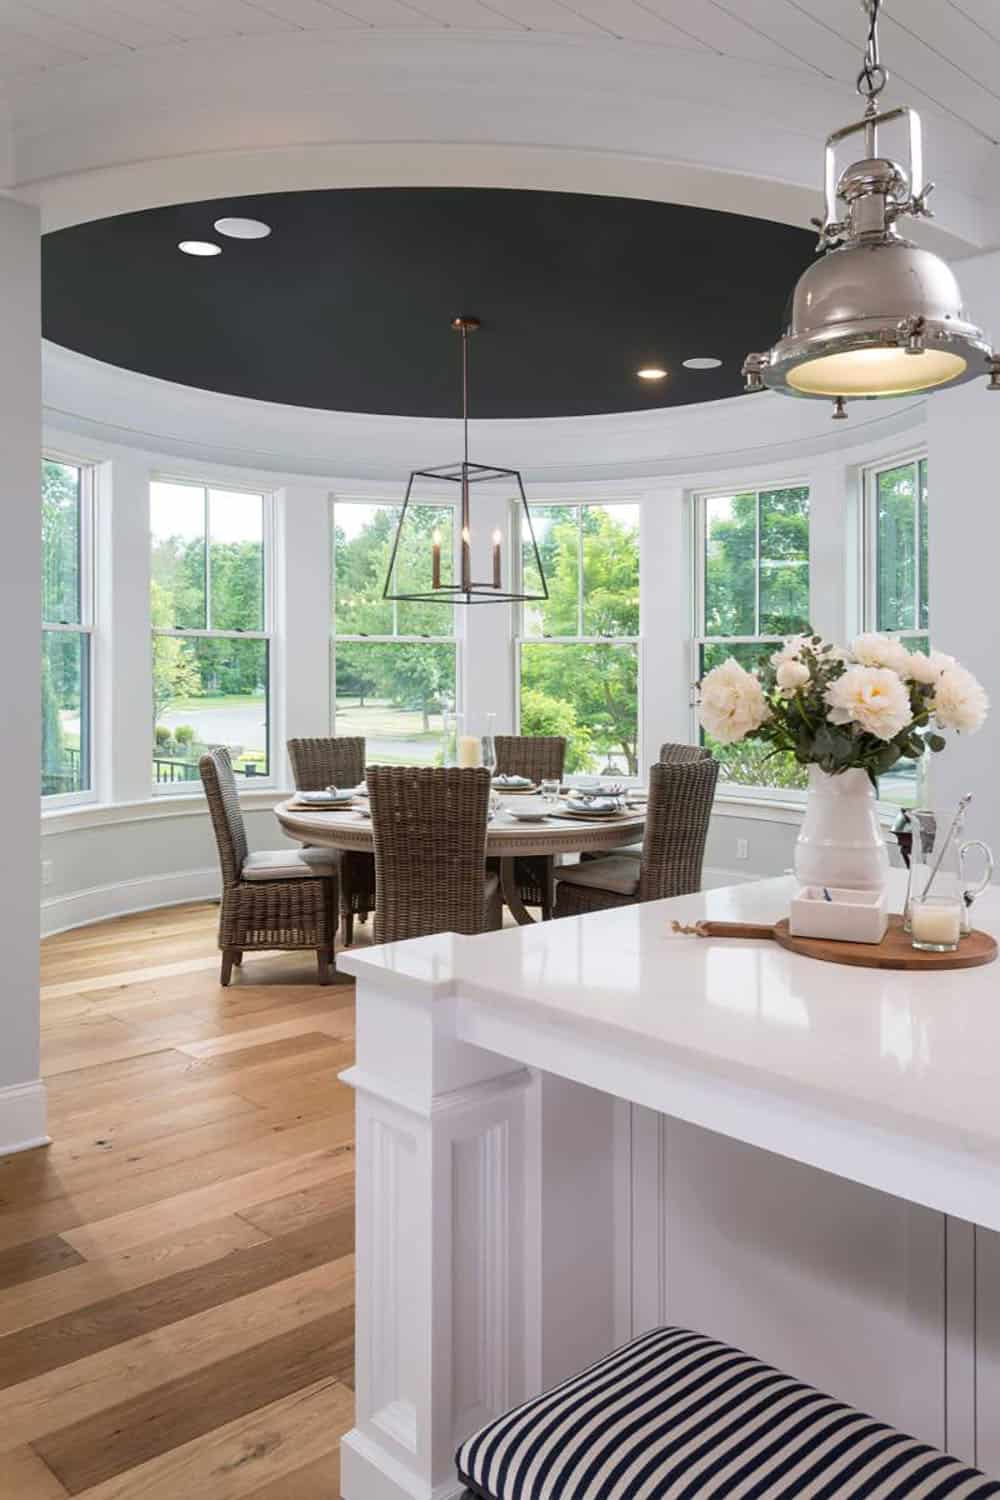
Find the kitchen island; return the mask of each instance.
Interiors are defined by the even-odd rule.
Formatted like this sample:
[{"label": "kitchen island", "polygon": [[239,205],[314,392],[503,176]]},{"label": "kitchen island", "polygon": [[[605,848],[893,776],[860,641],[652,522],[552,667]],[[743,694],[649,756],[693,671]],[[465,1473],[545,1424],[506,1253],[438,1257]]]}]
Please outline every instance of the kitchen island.
[{"label": "kitchen island", "polygon": [[[767,942],[674,935],[672,919],[771,922],[787,912],[791,881],[778,879],[473,938],[444,935],[339,955],[339,966],[357,976],[358,1058],[348,1077],[358,1092],[358,1417],[343,1446],[342,1487],[346,1500],[443,1499],[459,1492],[451,1458],[459,1440],[492,1415],[657,1322],[681,1322],[730,1341],[996,1473],[1000,1462],[1000,967],[927,974],[846,968],[797,956]],[[992,887],[975,908],[977,925],[1000,934],[1000,891]]]}]

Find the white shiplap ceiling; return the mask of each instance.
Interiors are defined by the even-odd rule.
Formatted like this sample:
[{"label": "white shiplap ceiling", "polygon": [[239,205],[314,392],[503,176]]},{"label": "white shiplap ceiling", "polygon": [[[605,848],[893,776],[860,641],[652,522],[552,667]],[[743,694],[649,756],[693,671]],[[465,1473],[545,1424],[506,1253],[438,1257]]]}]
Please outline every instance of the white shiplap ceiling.
[{"label": "white shiplap ceiling", "polygon": [[[251,36],[328,33],[346,29],[404,30],[525,31],[585,35],[691,50],[851,84],[856,75],[864,23],[859,0],[0,0],[0,78],[17,78],[99,59],[124,61],[147,50]],[[889,0],[883,23],[883,50],[899,91],[961,124],[981,142],[1000,142],[1000,0]]]}]

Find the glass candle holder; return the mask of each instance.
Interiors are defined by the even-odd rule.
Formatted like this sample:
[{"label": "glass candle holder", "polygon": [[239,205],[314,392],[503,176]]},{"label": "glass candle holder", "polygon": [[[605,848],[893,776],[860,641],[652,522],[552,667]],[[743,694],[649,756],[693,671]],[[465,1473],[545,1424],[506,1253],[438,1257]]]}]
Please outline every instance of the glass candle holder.
[{"label": "glass candle holder", "polygon": [[910,905],[911,942],[914,949],[929,952],[947,952],[957,950],[960,941],[962,920],[961,901],[946,897],[924,899],[912,899]]}]

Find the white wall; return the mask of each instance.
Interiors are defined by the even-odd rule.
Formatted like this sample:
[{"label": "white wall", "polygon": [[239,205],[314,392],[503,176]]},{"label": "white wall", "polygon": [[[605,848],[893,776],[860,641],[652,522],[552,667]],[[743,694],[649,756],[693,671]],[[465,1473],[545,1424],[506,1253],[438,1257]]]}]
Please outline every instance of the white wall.
[{"label": "white wall", "polygon": [[0,893],[0,1152],[41,1143],[46,1138],[44,1090],[39,1078],[38,911],[36,893],[38,830],[36,805],[40,790],[40,526],[40,319],[39,222],[36,210],[0,197],[0,379],[0,435],[4,458],[0,471],[0,505],[4,518],[4,543],[0,551],[0,596],[5,619],[4,685],[6,697],[2,757],[4,783],[8,790],[4,820],[4,849]]},{"label": "white wall", "polygon": [[[982,733],[950,749],[933,762],[934,793],[939,805],[953,804],[968,790],[975,794],[966,825],[976,837],[985,838],[1000,855],[1000,783],[995,772],[1000,704],[1000,632],[992,615],[1000,578],[1000,473],[997,436],[1000,425],[1000,393],[990,393],[983,380],[934,397],[928,404],[928,440],[931,461],[929,523],[931,625],[934,646],[959,658],[985,685],[993,703],[993,718]],[[1000,340],[1000,255],[995,254],[962,264],[962,289],[972,314]]]},{"label": "white wall", "polygon": [[[51,425],[45,435],[48,449],[98,464],[97,804],[45,813],[42,819],[42,926],[46,933],[118,913],[215,894],[219,886],[214,848],[201,795],[152,795],[149,780],[149,720],[150,658],[148,615],[148,482],[158,472],[274,491],[274,604],[273,787],[249,791],[244,798],[251,844],[264,849],[285,843],[269,810],[290,784],[282,746],[288,735],[327,733],[332,723],[330,687],[330,498],[396,498],[399,488],[387,482],[329,479],[215,464],[86,438]],[[579,498],[624,498],[640,506],[643,713],[641,731],[643,761],[649,764],[662,741],[691,738],[691,550],[688,497],[692,491],[736,483],[808,482],[812,495],[811,558],[819,603],[815,624],[840,640],[858,629],[856,522],[858,465],[920,445],[919,427],[904,440],[895,431],[853,447],[845,433],[838,452],[675,475],[656,482],[633,480],[528,486],[533,501]],[[725,801],[713,821],[706,860],[706,883],[715,884],[779,873],[790,867],[799,814],[792,807]],[[486,712],[496,712],[498,733],[514,726],[514,683],[511,610],[495,606],[459,612],[462,704],[472,727],[481,728]],[[759,403],[759,443],[765,452],[768,421],[796,403]],[[719,444],[725,448],[725,411],[718,412]],[[486,528],[505,521],[498,511]]]}]

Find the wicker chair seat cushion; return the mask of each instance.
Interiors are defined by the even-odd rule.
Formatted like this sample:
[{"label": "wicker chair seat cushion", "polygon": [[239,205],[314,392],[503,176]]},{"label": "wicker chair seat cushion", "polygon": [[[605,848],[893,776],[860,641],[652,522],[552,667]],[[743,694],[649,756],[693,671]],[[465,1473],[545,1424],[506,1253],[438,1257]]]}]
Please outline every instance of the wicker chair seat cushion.
[{"label": "wicker chair seat cushion", "polygon": [[559,884],[566,883],[612,891],[624,895],[633,895],[638,893],[640,875],[640,866],[635,858],[626,853],[597,858],[578,865],[560,868],[558,874]]},{"label": "wicker chair seat cushion", "polygon": [[324,849],[307,849],[297,850],[264,851],[249,853],[244,861],[241,872],[241,879],[248,881],[264,881],[303,878],[317,878],[333,875],[337,870],[337,861],[332,851]]},{"label": "wicker chair seat cushion", "polygon": [[494,1500],[746,1500],[976,1500],[1000,1495],[1000,1485],[967,1465],[903,1434],[731,1347],[688,1330],[667,1327],[642,1336],[561,1385],[489,1423],[462,1445],[457,1456],[458,1475],[476,1495]]}]

